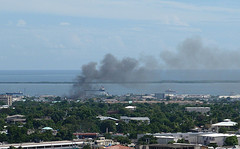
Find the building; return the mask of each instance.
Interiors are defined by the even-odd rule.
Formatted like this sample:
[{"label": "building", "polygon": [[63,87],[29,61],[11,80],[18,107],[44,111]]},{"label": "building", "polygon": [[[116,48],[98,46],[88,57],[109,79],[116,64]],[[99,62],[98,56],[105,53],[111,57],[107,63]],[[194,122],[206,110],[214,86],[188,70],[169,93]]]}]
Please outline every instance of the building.
[{"label": "building", "polygon": [[3,149],[9,149],[11,145],[12,146],[16,148],[22,147],[24,149],[43,149],[47,148],[62,149],[77,148],[78,146],[82,146],[84,142],[82,141],[50,141],[52,142],[48,142],[32,143],[26,143],[12,144],[8,144],[0,145],[0,148]]},{"label": "building", "polygon": [[223,120],[225,121],[214,124],[212,124],[211,129],[214,131],[218,132],[220,127],[232,127],[237,125],[238,123],[237,122],[233,122],[229,119],[225,119]]},{"label": "building", "polygon": [[11,106],[12,104],[12,102],[13,100],[11,95],[0,95],[0,101],[4,102],[5,104]]},{"label": "building", "polygon": [[163,93],[155,93],[155,97],[158,99],[164,99],[165,98],[165,94]]},{"label": "building", "polygon": [[96,138],[100,135],[97,133],[73,133],[74,136],[77,136],[75,137],[79,139],[92,138]]},{"label": "building", "polygon": [[174,142],[172,141],[177,142],[178,139],[172,136],[156,136],[158,144],[168,144],[170,142]]},{"label": "building", "polygon": [[133,117],[121,116],[120,119],[121,120],[127,123],[129,123],[131,121],[136,121],[147,122],[147,124],[150,124],[150,119],[147,117]]},{"label": "building", "polygon": [[136,110],[136,106],[128,106],[124,108],[130,110],[132,111],[135,111]]},{"label": "building", "polygon": [[224,142],[227,137],[233,136],[237,136],[237,138],[240,145],[240,135],[231,134],[227,134],[210,132],[189,132],[185,133],[164,133],[146,134],[138,134],[137,136],[137,140],[145,135],[151,135],[157,138],[158,145],[159,144],[163,144],[161,145],[168,144],[168,142],[173,141],[177,142],[177,140],[182,139],[186,140],[187,141],[191,144],[197,144],[208,145],[211,143],[215,144],[218,146],[223,146]]},{"label": "building", "polygon": [[215,144],[219,146],[223,146],[224,144],[225,139],[228,137],[233,136],[237,136],[238,141],[240,144],[240,135],[229,134],[217,133],[213,133],[209,134],[203,134],[198,136],[198,143],[201,144],[207,145],[211,143]]},{"label": "building", "polygon": [[116,145],[112,146],[106,147],[106,149],[133,149],[135,148],[131,147],[120,145]]},{"label": "building", "polygon": [[17,123],[15,122],[25,123],[26,121],[26,119],[24,115],[14,115],[10,116],[7,116],[6,121],[9,123]]},{"label": "building", "polygon": [[109,120],[118,121],[118,119],[111,117],[101,116],[97,116],[97,119],[98,117],[101,121],[105,120]]},{"label": "building", "polygon": [[206,113],[210,111],[210,107],[185,107],[185,110],[189,112],[195,112]]},{"label": "building", "polygon": [[6,95],[12,96],[13,103],[15,101],[19,101],[23,99],[24,96],[22,92],[13,92],[11,93],[6,93]]},{"label": "building", "polygon": [[98,147],[105,146],[105,147],[114,145],[118,145],[119,143],[120,142],[115,142],[111,139],[105,139],[105,137],[99,137],[99,140],[95,140],[94,144],[95,142],[95,145],[93,146]]},{"label": "building", "polygon": [[199,143],[197,141],[197,137],[202,134],[208,134],[212,132],[190,132],[184,133],[178,132],[180,133],[162,133],[148,134],[150,133],[144,134],[139,134],[137,135],[137,139],[138,139],[144,136],[145,135],[152,135],[157,138],[157,142],[160,144],[168,144],[168,142],[173,141],[177,142],[177,140],[182,139],[186,140],[187,141],[191,144],[195,144]]},{"label": "building", "polygon": [[207,149],[207,147],[202,145],[196,144],[185,144],[179,143],[175,143],[173,144],[159,144],[143,145],[140,146],[136,149]]}]

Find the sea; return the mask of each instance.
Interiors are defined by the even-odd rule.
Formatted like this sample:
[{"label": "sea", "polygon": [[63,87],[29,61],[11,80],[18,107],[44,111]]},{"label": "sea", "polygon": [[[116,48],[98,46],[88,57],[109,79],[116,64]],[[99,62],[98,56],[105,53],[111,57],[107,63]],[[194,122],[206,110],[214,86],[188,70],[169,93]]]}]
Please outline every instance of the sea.
[{"label": "sea", "polygon": [[[240,70],[160,70],[149,73],[148,79],[150,77],[152,82],[144,83],[125,83],[121,84],[113,83],[100,83],[94,84],[96,88],[104,86],[106,92],[112,95],[121,95],[130,93],[139,94],[163,93],[167,90],[174,90],[178,94],[199,94],[222,95],[229,95],[240,94]],[[25,95],[35,96],[46,95],[67,96],[71,93],[72,89],[72,84],[67,82],[71,82],[75,81],[76,77],[81,74],[81,70],[0,70],[0,93],[2,94],[12,92],[21,92]],[[167,80],[174,80],[168,82]],[[165,82],[160,82],[165,80]]]}]

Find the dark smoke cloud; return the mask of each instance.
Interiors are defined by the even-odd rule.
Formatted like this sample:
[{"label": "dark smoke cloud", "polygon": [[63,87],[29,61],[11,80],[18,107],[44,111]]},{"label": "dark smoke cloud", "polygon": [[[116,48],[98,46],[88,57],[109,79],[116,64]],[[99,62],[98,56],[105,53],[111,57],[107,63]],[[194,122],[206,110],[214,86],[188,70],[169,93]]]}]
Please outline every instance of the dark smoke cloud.
[{"label": "dark smoke cloud", "polygon": [[86,96],[86,91],[95,89],[93,84],[90,83],[99,82],[113,82],[115,83],[120,82],[118,83],[126,82],[143,81],[147,79],[147,70],[149,70],[150,69],[145,66],[149,64],[141,66],[139,61],[133,58],[126,57],[121,60],[119,60],[111,54],[107,54],[101,62],[99,68],[97,62],[91,62],[87,64],[82,66],[82,75],[78,76],[76,82],[73,87],[74,89],[72,94],[76,97],[82,97]]},{"label": "dark smoke cloud", "polygon": [[[201,38],[197,37],[193,37],[185,40],[177,47],[175,51],[164,51],[159,54],[161,59],[157,60],[152,56],[143,56],[138,60],[131,58],[127,57],[120,60],[110,54],[105,55],[104,59],[99,64],[95,62],[91,62],[87,64],[82,66],[82,74],[76,78],[76,82],[73,87],[73,97],[82,97],[86,96],[86,91],[96,89],[95,85],[90,83],[99,82],[112,82],[117,83],[130,82],[157,81],[161,80],[160,75],[152,70],[171,69],[240,69],[240,52],[236,51],[229,51],[220,49],[216,47],[212,47],[204,45]],[[159,61],[162,63],[159,66]]]},{"label": "dark smoke cloud", "polygon": [[201,38],[199,37],[192,37],[194,38],[189,38],[183,41],[178,47],[176,51],[164,51],[160,54],[161,58],[164,63],[165,68],[170,69],[239,69],[240,67],[240,52],[238,51],[223,50],[216,47],[212,47],[204,45]]}]

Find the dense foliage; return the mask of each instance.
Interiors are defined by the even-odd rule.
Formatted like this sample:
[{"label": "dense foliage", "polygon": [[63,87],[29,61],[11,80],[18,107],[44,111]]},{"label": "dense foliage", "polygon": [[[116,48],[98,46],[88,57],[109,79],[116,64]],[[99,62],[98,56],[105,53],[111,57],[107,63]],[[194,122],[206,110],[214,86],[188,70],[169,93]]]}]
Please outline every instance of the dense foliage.
[{"label": "dense foliage", "polygon": [[[36,141],[42,140],[46,141],[53,140],[69,140],[73,139],[72,132],[94,132],[105,133],[107,129],[108,132],[129,134],[129,138],[136,138],[136,135],[142,133],[173,132],[185,132],[189,131],[196,126],[203,128],[209,128],[211,123],[215,123],[221,121],[226,118],[232,119],[234,121],[240,123],[240,118],[239,114],[240,110],[240,102],[228,103],[218,103],[207,105],[200,105],[203,106],[211,106],[211,112],[207,114],[203,114],[194,112],[190,113],[185,111],[185,107],[190,105],[166,104],[162,103],[156,104],[132,104],[138,107],[135,111],[131,111],[124,108],[130,104],[108,104],[91,101],[83,103],[79,102],[69,102],[65,101],[54,103],[49,103],[35,102],[27,99],[25,102],[15,102],[14,105],[15,109],[12,108],[0,110],[0,130],[4,130],[4,126],[7,126],[8,134],[0,134],[0,140],[10,142],[10,143]],[[151,121],[150,124],[133,121],[127,124],[121,121],[116,125],[114,121],[109,120],[101,121],[97,118],[98,115],[106,116],[110,116],[118,119],[122,116],[141,117],[149,117]],[[17,123],[15,124],[7,124],[5,121],[7,115],[14,115],[16,114],[21,114],[26,116],[26,124]],[[51,127],[55,130],[57,130],[57,134],[53,136],[53,133],[48,131],[44,132],[40,130],[44,127]],[[34,130],[34,133],[28,134],[28,130]],[[118,138],[124,142],[128,142],[129,141],[122,138]],[[108,114],[110,111],[118,111],[113,114]],[[237,126],[233,129],[236,129],[240,126]],[[49,116],[49,119],[44,118]],[[220,131],[226,131],[225,129]]]},{"label": "dense foliage", "polygon": [[236,136],[229,136],[231,137],[227,137],[224,142],[224,145],[227,146],[231,146],[238,145],[238,140]]}]

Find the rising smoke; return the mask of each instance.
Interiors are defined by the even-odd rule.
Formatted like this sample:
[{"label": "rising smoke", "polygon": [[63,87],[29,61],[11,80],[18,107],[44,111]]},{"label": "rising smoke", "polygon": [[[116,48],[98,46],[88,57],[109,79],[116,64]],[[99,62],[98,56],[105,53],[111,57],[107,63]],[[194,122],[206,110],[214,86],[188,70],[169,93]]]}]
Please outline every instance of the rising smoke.
[{"label": "rising smoke", "polygon": [[146,65],[148,64],[141,66],[139,61],[133,58],[126,57],[121,60],[119,60],[111,54],[107,54],[101,62],[99,67],[96,66],[98,66],[96,62],[91,62],[87,64],[82,66],[82,75],[78,76],[76,80],[76,82],[73,87],[74,91],[73,95],[75,96],[82,97],[86,96],[86,91],[93,90],[95,90],[93,83],[96,82],[112,82],[117,83],[128,82],[132,82],[142,80],[146,80],[147,72],[148,71],[150,67],[149,68],[145,67],[149,65]]},{"label": "rising smoke", "polygon": [[164,63],[165,68],[172,69],[239,69],[240,67],[240,52],[238,51],[226,50],[220,49],[216,47],[212,47],[204,45],[202,39],[199,37],[193,37],[195,38],[190,38],[186,39],[180,44],[176,50],[177,51],[163,51],[160,55],[161,59]]},{"label": "rising smoke", "polygon": [[[164,51],[160,53],[160,58],[161,59],[157,60],[152,57],[146,56],[139,59],[141,60],[135,60],[137,59],[127,57],[120,60],[110,54],[105,55],[99,66],[97,62],[91,62],[87,64],[82,66],[82,74],[76,78],[76,82],[73,86],[73,93],[74,97],[82,97],[86,96],[86,90],[95,90],[94,85],[91,83],[98,82],[112,82],[116,83],[131,82],[139,82],[148,81],[149,75],[154,68],[154,70],[169,69],[240,69],[240,52],[236,51],[229,51],[220,49],[216,47],[212,47],[204,45],[201,38],[197,37],[193,38],[189,38],[185,40],[177,47],[175,51]],[[161,65],[158,63],[161,62]]]}]

